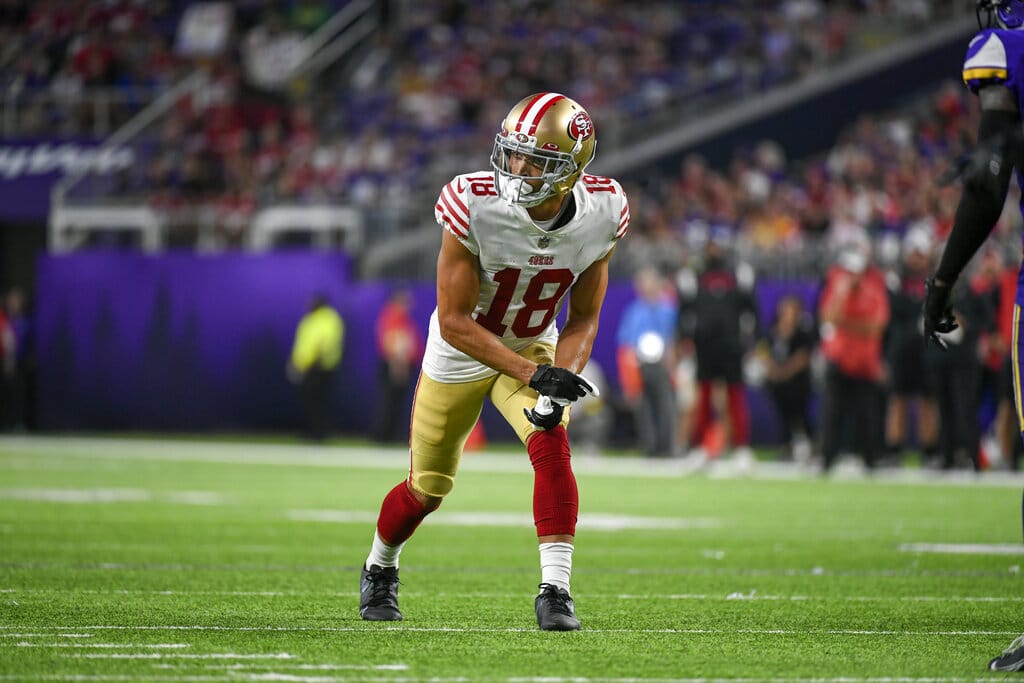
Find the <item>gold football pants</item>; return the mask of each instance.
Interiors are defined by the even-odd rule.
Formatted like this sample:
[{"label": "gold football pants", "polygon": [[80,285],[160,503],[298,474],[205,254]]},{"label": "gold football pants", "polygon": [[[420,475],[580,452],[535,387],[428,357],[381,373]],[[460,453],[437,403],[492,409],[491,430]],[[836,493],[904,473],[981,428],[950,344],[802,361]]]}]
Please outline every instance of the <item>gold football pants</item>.
[{"label": "gold football pants", "polygon": [[[428,496],[443,497],[451,491],[464,445],[479,417],[486,397],[490,399],[524,444],[537,428],[526,419],[523,409],[533,409],[538,397],[537,392],[515,379],[501,374],[481,380],[463,383],[444,383],[436,381],[420,373],[413,406],[411,430],[411,461],[410,482],[415,491]],[[518,353],[540,364],[553,364],[555,350],[550,345],[533,344]],[[565,409],[562,420],[562,426],[568,425],[569,409]]]}]

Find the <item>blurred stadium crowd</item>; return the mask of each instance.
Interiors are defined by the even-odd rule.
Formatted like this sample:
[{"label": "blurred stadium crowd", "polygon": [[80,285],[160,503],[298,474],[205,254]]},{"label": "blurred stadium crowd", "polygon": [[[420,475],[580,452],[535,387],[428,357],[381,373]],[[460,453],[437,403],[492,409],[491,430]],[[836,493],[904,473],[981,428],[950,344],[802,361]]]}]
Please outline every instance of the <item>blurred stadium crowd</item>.
[{"label": "blurred stadium crowd", "polygon": [[[196,14],[199,3],[185,1],[0,0],[0,79],[4,99],[2,127],[6,137],[108,135],[192,73],[201,73],[202,87],[191,89],[138,137],[148,151],[143,168],[92,188],[94,201],[143,202],[169,216],[171,245],[194,246],[201,221],[211,221],[223,247],[242,245],[250,219],[259,207],[279,203],[355,205],[366,211],[371,239],[381,240],[427,223],[437,189],[455,173],[484,167],[497,122],[525,92],[562,90],[586,105],[600,128],[602,156],[637,138],[830,69],[864,53],[885,49],[929,23],[964,13],[955,0],[754,0],[537,3],[436,0],[367,3],[378,25],[357,65],[334,65],[295,77],[288,69],[336,14],[358,4],[350,0],[241,0]],[[736,152],[727,167],[714,167],[697,154],[688,156],[676,172],[639,173],[622,178],[632,205],[632,232],[617,255],[616,276],[625,279],[652,264],[673,283],[683,270],[699,270],[712,235],[725,235],[734,261],[751,265],[758,278],[823,278],[835,255],[851,244],[866,244],[895,296],[900,290],[911,251],[934,257],[951,226],[960,190],[948,175],[953,161],[971,149],[978,113],[974,100],[959,83],[948,82],[875,114],[865,114],[824,153],[794,160],[772,140]],[[1020,222],[1014,187],[988,259],[979,259],[978,269],[1014,268]],[[975,356],[998,375],[998,316],[991,316],[975,340]]]}]

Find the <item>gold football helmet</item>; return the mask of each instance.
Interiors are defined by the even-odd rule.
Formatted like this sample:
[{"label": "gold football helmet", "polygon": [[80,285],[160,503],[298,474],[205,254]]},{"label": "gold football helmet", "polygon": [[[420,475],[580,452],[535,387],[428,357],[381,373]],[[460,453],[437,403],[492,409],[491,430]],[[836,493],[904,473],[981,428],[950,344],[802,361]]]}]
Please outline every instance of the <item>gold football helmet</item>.
[{"label": "gold football helmet", "polygon": [[[512,204],[527,207],[535,206],[552,197],[569,193],[594,156],[596,147],[595,127],[587,111],[575,101],[559,93],[538,93],[525,98],[515,105],[504,119],[500,132],[496,135],[491,161],[499,194]],[[509,162],[511,155],[522,155],[529,164],[541,170],[539,176],[512,173]]]}]

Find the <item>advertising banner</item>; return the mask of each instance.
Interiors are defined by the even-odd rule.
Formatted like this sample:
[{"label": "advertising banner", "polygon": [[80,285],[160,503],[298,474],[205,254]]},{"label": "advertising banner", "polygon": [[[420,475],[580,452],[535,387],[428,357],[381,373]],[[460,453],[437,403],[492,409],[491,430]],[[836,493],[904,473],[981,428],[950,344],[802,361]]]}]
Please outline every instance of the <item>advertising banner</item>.
[{"label": "advertising banner", "polygon": [[21,139],[17,140],[0,140],[0,221],[45,221],[49,212],[52,187],[63,177],[84,172],[100,176],[111,177],[130,168],[135,164],[137,153],[131,146],[118,146],[103,148],[100,141],[84,139],[70,140]]}]

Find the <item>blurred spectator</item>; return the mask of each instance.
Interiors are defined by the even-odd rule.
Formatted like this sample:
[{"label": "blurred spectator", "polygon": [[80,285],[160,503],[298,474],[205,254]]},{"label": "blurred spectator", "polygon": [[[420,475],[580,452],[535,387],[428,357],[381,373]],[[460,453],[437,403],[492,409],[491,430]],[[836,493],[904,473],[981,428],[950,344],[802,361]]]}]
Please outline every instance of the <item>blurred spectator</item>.
[{"label": "blurred spectator", "polygon": [[423,336],[410,314],[412,300],[410,292],[404,288],[393,292],[377,317],[375,333],[378,355],[378,379],[379,399],[375,432],[376,438],[383,442],[408,441],[408,423],[399,418],[407,413],[409,393],[418,374],[419,363],[423,352]]},{"label": "blurred spectator", "polygon": [[917,443],[927,458],[935,454],[937,447],[938,419],[932,375],[928,372],[925,362],[926,341],[922,334],[921,313],[925,295],[925,281],[932,267],[933,239],[925,228],[915,227],[908,231],[902,243],[902,261],[890,298],[891,319],[886,333],[885,358],[888,369],[890,393],[888,399],[885,430],[885,444],[887,456],[899,463],[908,444],[911,406],[916,407]]},{"label": "blurred spectator", "polygon": [[313,440],[322,441],[327,437],[329,429],[333,395],[338,366],[342,355],[344,340],[344,322],[323,294],[316,294],[311,297],[307,312],[301,319],[296,331],[290,360],[287,367],[289,379],[300,387],[306,420],[307,436]]},{"label": "blurred spectator", "polygon": [[759,353],[766,361],[765,382],[778,416],[782,434],[782,459],[806,462],[810,459],[813,433],[808,414],[812,391],[810,365],[816,342],[809,318],[799,297],[791,295],[784,297],[778,301],[775,319]]},{"label": "blurred spectator", "polygon": [[[18,432],[27,429],[32,421],[32,417],[29,413],[31,406],[33,370],[34,359],[31,348],[31,329],[23,291],[20,287],[13,287],[8,291],[3,304],[0,308],[0,316],[6,315],[11,337],[8,341],[13,343],[13,354],[14,368],[11,376],[7,400],[0,399],[0,406],[7,405],[6,419],[0,419],[0,428],[8,428]],[[6,354],[0,353],[4,358],[3,365],[7,366]]]},{"label": "blurred spectator", "polygon": [[6,314],[5,306],[0,305],[0,429],[7,429],[12,421],[14,411],[13,404],[15,387],[17,346],[14,331]]},{"label": "blurred spectator", "polygon": [[692,344],[695,353],[698,393],[690,438],[690,452],[698,460],[707,459],[708,454],[701,446],[717,412],[719,418],[725,420],[726,443],[741,464],[752,462],[753,455],[749,448],[749,414],[742,370],[744,355],[750,347],[757,328],[757,311],[753,296],[753,272],[746,264],[732,265],[729,254],[732,235],[726,226],[714,226],[705,248],[704,259],[699,274],[685,268],[678,276],[679,294],[678,330],[680,339]]},{"label": "blurred spectator", "polygon": [[979,343],[984,332],[994,326],[994,311],[990,298],[971,289],[969,283],[963,282],[954,296],[954,314],[959,327],[952,332],[943,336],[948,348],[944,351],[929,344],[926,355],[928,369],[934,378],[936,398],[939,412],[941,468],[951,469],[965,466],[980,470],[979,453],[980,439],[978,417],[979,383],[981,367]]},{"label": "blurred spectator", "polygon": [[634,282],[636,297],[625,309],[618,330],[618,351],[620,362],[620,375],[633,371],[637,373],[635,384],[639,384],[629,396],[641,448],[648,457],[670,457],[675,455],[676,403],[671,371],[675,364],[675,335],[677,306],[664,278],[654,268],[645,268],[636,275]]},{"label": "blurred spectator", "polygon": [[881,435],[879,402],[883,377],[882,346],[883,336],[890,319],[889,299],[882,272],[871,263],[870,246],[864,237],[842,246],[835,264],[828,270],[819,304],[819,318],[821,325],[822,351],[827,363],[820,432],[823,469],[827,473],[835,464],[843,438],[852,434],[854,446],[868,468],[873,468],[876,464]]}]

